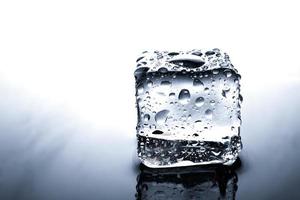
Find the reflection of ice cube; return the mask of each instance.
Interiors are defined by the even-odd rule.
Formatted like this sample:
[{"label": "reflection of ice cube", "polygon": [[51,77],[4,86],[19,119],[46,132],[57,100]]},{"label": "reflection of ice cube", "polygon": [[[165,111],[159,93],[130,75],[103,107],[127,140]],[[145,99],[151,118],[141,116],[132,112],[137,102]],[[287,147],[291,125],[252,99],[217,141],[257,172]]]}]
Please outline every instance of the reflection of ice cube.
[{"label": "reflection of ice cube", "polygon": [[138,123],[137,128],[139,156],[144,164],[153,167],[183,166],[188,165],[218,163],[231,164],[236,159],[241,148],[240,133],[239,134],[240,120],[240,105],[242,98],[240,94],[240,76],[230,63],[229,58],[226,54],[217,49],[207,51],[195,50],[187,52],[144,52],[137,62],[137,68],[135,72],[136,84],[136,93],[138,113]]},{"label": "reflection of ice cube", "polygon": [[191,167],[166,169],[154,169],[148,168],[141,164],[140,169],[141,171],[137,179],[137,187],[136,200],[161,200],[170,199],[174,200],[178,199],[204,199],[208,200],[223,199],[235,199],[235,196],[237,188],[237,176],[234,170],[234,167],[222,166]]}]

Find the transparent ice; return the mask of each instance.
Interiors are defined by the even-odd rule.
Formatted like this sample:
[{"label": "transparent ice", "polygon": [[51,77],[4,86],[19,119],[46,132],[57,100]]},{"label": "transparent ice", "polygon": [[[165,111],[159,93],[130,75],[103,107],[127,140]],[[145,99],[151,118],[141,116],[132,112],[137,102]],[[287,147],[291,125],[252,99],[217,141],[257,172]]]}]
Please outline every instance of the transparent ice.
[{"label": "transparent ice", "polygon": [[240,127],[241,123],[240,112],[240,106],[242,99],[240,92],[240,76],[229,60],[229,56],[218,49],[210,50],[195,50],[184,52],[160,52],[156,51],[152,52],[143,52],[141,56],[137,59],[137,69],[135,70],[136,86],[136,97],[138,117],[137,131],[138,145],[138,155],[144,164],[150,167],[168,167],[204,164],[222,163],[228,165],[232,164],[236,159],[242,147],[240,135]]}]

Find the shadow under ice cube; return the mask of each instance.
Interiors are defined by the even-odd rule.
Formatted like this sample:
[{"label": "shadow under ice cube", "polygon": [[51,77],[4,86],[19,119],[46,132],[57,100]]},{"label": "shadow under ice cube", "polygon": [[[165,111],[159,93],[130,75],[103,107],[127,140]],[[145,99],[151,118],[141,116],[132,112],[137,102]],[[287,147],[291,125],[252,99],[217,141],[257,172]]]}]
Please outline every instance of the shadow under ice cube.
[{"label": "shadow under ice cube", "polygon": [[240,76],[237,71],[230,62],[228,55],[222,52],[218,49],[208,51],[194,50],[186,52],[144,52],[137,61],[137,69],[135,70],[136,86],[136,94],[138,117],[137,131],[138,143],[138,156],[145,165],[151,167],[168,167],[220,163],[227,165],[232,164],[237,158],[242,146],[240,136],[240,106],[242,99],[240,92]]}]

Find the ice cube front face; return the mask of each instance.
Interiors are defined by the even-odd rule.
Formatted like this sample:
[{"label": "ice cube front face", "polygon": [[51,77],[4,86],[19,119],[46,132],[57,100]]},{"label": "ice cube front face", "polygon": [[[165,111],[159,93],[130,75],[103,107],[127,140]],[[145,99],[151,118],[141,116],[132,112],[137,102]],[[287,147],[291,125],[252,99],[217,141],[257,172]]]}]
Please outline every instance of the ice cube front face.
[{"label": "ice cube front face", "polygon": [[144,52],[137,60],[137,69],[135,70],[136,88],[136,98],[138,118],[137,130],[138,150],[138,156],[145,165],[149,167],[170,167],[222,163],[226,165],[230,165],[235,161],[242,146],[240,136],[240,106],[242,99],[240,92],[240,76],[229,60],[229,56],[218,49],[210,50],[194,50],[186,52],[160,52],[156,51],[152,52]]}]

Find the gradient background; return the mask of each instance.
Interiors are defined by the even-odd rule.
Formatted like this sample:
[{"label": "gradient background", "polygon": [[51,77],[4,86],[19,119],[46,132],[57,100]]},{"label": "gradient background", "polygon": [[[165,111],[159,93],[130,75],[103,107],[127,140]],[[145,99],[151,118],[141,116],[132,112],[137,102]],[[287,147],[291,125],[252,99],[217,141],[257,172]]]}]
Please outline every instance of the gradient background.
[{"label": "gradient background", "polygon": [[237,199],[299,199],[300,135],[300,63],[299,48],[300,44],[299,7],[296,1],[262,1],[258,0],[246,1],[191,1],[158,0],[146,1],[54,1],[0,1],[0,199],[8,200],[99,199],[134,199],[136,182],[136,178],[139,172],[135,149],[135,132],[136,118],[133,71],[138,54],[145,50],[187,50],[197,48],[220,48],[228,53],[232,62],[242,76],[241,84],[243,97],[241,134],[244,147],[241,156],[242,167],[238,170],[238,184]]}]

